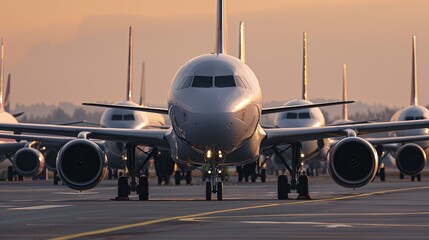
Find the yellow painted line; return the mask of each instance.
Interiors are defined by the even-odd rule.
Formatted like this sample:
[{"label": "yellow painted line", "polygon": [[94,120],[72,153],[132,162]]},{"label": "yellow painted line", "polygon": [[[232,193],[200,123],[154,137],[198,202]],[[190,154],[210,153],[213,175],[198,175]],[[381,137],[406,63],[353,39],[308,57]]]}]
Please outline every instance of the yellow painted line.
[{"label": "yellow painted line", "polygon": [[429,186],[422,187],[417,187],[396,189],[380,191],[366,193],[347,196],[330,198],[326,199],[310,200],[290,202],[285,202],[273,204],[258,205],[252,206],[220,210],[187,215],[169,217],[167,218],[156,219],[137,223],[124,225],[97,230],[91,231],[68,235],[50,239],[53,240],[64,240],[85,237],[118,231],[133,228],[145,226],[152,225],[159,223],[182,219],[195,218],[224,213],[236,212],[241,211],[257,209],[289,205],[296,205],[308,203],[315,203],[335,201],[351,199],[364,197],[381,194],[395,193],[400,192],[418,190],[429,189]]}]

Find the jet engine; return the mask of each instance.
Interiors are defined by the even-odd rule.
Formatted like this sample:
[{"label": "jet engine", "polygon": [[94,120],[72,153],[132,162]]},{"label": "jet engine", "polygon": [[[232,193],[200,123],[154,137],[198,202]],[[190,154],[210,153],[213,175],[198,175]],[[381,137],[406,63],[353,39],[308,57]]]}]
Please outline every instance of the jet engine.
[{"label": "jet engine", "polygon": [[328,156],[328,163],[330,175],[336,183],[344,187],[352,188],[356,188],[364,186],[370,182],[375,177],[378,167],[378,155],[374,147],[364,139],[356,137],[349,137],[341,140],[332,148]]},{"label": "jet engine", "polygon": [[51,151],[47,151],[44,155],[45,159],[45,164],[47,168],[51,171],[55,171],[57,170],[56,165],[57,155],[57,151],[49,150]]},{"label": "jet engine", "polygon": [[418,145],[413,143],[409,143],[399,148],[396,154],[396,164],[399,170],[404,174],[413,176],[421,173],[426,165],[427,160],[425,151]]},{"label": "jet engine", "polygon": [[18,173],[19,175],[26,176],[36,176],[40,174],[44,168],[45,162],[44,156],[41,153],[41,152],[36,149],[29,147],[24,147],[19,150],[15,153],[14,158],[13,164],[15,169]]},{"label": "jet engine", "polygon": [[77,139],[69,142],[62,147],[59,152],[57,158],[57,170],[61,179],[66,186],[76,190],[86,190],[91,189],[98,185],[105,177],[107,170],[107,158],[105,154],[96,143],[85,139]]}]

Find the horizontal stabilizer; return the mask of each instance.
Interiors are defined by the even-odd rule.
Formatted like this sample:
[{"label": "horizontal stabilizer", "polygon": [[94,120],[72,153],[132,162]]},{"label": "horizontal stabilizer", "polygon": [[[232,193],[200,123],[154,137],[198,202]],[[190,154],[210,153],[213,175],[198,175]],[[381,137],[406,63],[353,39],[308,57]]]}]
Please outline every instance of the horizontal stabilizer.
[{"label": "horizontal stabilizer", "polygon": [[137,111],[155,113],[168,115],[168,109],[159,108],[145,107],[138,107],[126,106],[116,105],[106,104],[88,103],[84,103],[81,105],[87,106],[91,106],[107,108],[113,108],[126,110]]},{"label": "horizontal stabilizer", "polygon": [[288,111],[304,109],[320,107],[324,107],[328,106],[339,105],[355,103],[355,101],[340,101],[338,102],[330,102],[311,104],[300,105],[290,106],[286,106],[271,108],[262,109],[262,115],[267,114],[271,114],[280,112],[284,112]]}]

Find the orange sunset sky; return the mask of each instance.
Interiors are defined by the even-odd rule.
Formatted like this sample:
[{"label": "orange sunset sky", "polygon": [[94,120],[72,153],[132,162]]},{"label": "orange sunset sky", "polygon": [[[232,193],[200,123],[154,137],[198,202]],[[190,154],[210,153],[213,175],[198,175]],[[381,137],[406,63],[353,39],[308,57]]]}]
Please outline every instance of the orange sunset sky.
[{"label": "orange sunset sky", "polygon": [[[187,60],[198,55],[213,52],[214,46],[216,0],[211,0],[0,0],[0,35],[6,38],[6,73],[12,73],[12,104],[53,103],[68,101],[77,104],[88,101],[114,102],[125,99],[128,37],[128,26],[134,26],[134,52],[135,100],[137,100],[142,61],[146,61],[147,77],[147,103],[166,106],[168,88],[175,73]],[[405,0],[290,0],[228,0],[230,54],[237,55],[238,35],[238,24],[240,20],[246,21],[247,55],[248,63],[258,77],[262,88],[264,101],[278,100],[284,101],[301,96],[302,42],[302,32],[307,30],[309,61],[309,98],[322,98],[337,99],[341,98],[342,64],[347,62],[349,82],[349,98],[371,104],[378,103],[393,106],[406,106],[410,101],[411,57],[411,35],[417,35],[419,92],[421,105],[429,104],[429,32],[429,13],[429,1]]]}]

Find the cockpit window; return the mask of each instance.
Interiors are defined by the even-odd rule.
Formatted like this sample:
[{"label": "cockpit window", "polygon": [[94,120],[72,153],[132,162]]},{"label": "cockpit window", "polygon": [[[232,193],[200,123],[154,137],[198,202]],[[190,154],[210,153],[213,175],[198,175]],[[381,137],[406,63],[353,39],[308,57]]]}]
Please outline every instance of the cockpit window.
[{"label": "cockpit window", "polygon": [[191,85],[193,78],[192,76],[189,76],[183,83],[180,88],[181,89],[189,88]]},{"label": "cockpit window", "polygon": [[128,121],[134,121],[135,119],[134,114],[125,114],[123,120]]},{"label": "cockpit window", "polygon": [[247,88],[240,76],[235,76],[236,84],[237,86],[243,88]]},{"label": "cockpit window", "polygon": [[296,119],[298,114],[293,112],[290,112],[286,114],[286,119]]},{"label": "cockpit window", "polygon": [[192,87],[199,88],[209,88],[213,86],[213,78],[210,76],[195,76],[192,82]]},{"label": "cockpit window", "polygon": [[310,119],[310,113],[308,112],[302,112],[304,113],[299,113],[299,119]]},{"label": "cockpit window", "polygon": [[113,114],[111,118],[112,121],[121,121],[122,119],[122,115],[118,114]]},{"label": "cockpit window", "polygon": [[421,120],[426,118],[423,116],[417,116],[416,115],[415,120]]},{"label": "cockpit window", "polygon": [[405,119],[406,121],[413,120],[414,120],[414,116],[406,116]]},{"label": "cockpit window", "polygon": [[215,79],[215,87],[223,88],[226,87],[234,87],[236,86],[236,82],[235,81],[234,76],[230,75],[226,76],[216,76]]}]

